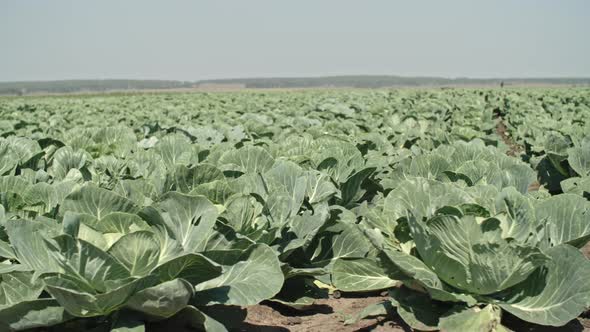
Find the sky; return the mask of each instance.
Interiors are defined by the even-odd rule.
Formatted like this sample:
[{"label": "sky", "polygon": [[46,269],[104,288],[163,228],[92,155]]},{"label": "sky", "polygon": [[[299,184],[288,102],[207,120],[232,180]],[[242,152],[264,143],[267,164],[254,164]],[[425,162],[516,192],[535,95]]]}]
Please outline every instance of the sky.
[{"label": "sky", "polygon": [[250,0],[246,1],[208,0],[94,0],[90,1],[68,0],[0,0],[0,81],[125,78],[130,79],[164,79],[194,81],[204,79],[258,77],[293,77],[359,74],[456,77],[590,77],[590,0],[446,0],[418,0],[408,1],[386,0]]}]

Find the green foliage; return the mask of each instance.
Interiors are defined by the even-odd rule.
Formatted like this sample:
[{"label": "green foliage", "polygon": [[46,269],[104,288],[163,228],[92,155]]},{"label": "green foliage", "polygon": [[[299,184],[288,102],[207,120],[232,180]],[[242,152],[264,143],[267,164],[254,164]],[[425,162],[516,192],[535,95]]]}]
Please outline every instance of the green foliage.
[{"label": "green foliage", "polygon": [[[397,313],[411,326],[418,329],[503,331],[502,311],[536,324],[560,326],[575,318],[590,305],[589,263],[578,250],[590,240],[588,111],[590,99],[586,90],[402,90],[398,91],[300,92],[152,95],[0,99],[0,332],[48,327],[56,331],[96,330],[143,331],[158,323],[224,332],[226,327],[215,319],[223,306],[248,306],[269,300],[301,310],[328,294],[317,281],[345,292],[390,290],[391,300],[370,307],[347,319],[348,324],[365,316]],[[513,141],[525,147],[519,157],[507,156],[508,148],[496,131],[497,114],[503,117]],[[542,187],[532,191],[537,180]]]}]

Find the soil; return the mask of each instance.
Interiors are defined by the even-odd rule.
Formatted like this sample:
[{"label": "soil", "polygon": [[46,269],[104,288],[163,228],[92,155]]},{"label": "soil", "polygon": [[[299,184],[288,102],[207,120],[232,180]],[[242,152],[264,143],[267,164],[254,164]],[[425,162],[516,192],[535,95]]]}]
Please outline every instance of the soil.
[{"label": "soil", "polygon": [[278,304],[267,302],[247,308],[247,314],[245,322],[235,331],[254,332],[273,332],[277,331],[312,332],[337,331],[341,332],[362,331],[382,331],[403,332],[412,330],[396,315],[387,317],[382,316],[365,319],[355,324],[349,325],[344,325],[345,317],[357,313],[369,305],[384,301],[388,297],[380,295],[360,296],[333,297],[317,300],[315,304],[306,310],[300,311]]},{"label": "soil", "polygon": [[[318,300],[315,305],[304,311],[298,311],[276,303],[266,302],[246,308],[247,314],[245,321],[232,331],[249,332],[317,332],[332,331],[345,332],[360,331],[401,332],[414,331],[402,321],[400,317],[395,314],[391,315],[368,318],[352,325],[344,325],[344,317],[358,312],[368,305],[380,302],[388,298],[385,296],[369,296],[365,297],[343,297]],[[577,319],[570,322],[562,327],[547,327],[527,323],[505,312],[504,313],[502,324],[514,331],[535,332],[590,332],[590,312],[584,313]]]},{"label": "soil", "polygon": [[507,128],[501,116],[497,116],[497,120],[496,130],[497,134],[501,137],[504,142],[510,149],[506,152],[510,156],[519,156],[524,150],[524,148],[518,144],[514,142],[507,131]]},{"label": "soil", "polygon": [[[500,136],[504,143],[508,146],[508,151],[505,153],[510,156],[517,157],[524,151],[524,147],[514,142],[514,140],[510,137],[503,119],[498,113],[495,117],[497,120],[496,133]],[[539,181],[534,181],[528,188],[528,192],[534,191],[538,191],[540,187]]]},{"label": "soil", "polygon": [[581,248],[582,253],[584,254],[586,258],[590,259],[590,242],[585,245],[585,246]]},{"label": "soil", "polygon": [[[294,310],[268,303],[248,307],[246,320],[237,328],[231,331],[252,332],[285,332],[289,331],[298,332],[312,332],[335,331],[343,332],[362,331],[401,332],[414,331],[397,316],[382,316],[365,319],[353,325],[343,325],[345,315],[360,311],[367,305],[377,303],[386,298],[380,297],[366,297],[364,298],[343,298],[337,299],[333,298],[319,301],[317,305],[306,311],[298,313]],[[514,331],[535,332],[590,332],[590,313],[586,313],[562,327],[553,327],[541,326],[527,323],[504,312],[502,324]]]}]

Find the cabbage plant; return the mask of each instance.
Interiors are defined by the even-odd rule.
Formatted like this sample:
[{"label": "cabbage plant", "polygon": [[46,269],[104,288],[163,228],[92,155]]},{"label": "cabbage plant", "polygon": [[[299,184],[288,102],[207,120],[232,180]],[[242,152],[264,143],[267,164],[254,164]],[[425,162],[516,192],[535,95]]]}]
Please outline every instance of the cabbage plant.
[{"label": "cabbage plant", "polygon": [[[378,229],[368,229],[367,234],[381,252],[376,268],[367,276],[384,280],[401,280],[405,286],[390,290],[391,300],[360,313],[358,317],[383,312],[387,306],[394,306],[401,317],[411,326],[420,330],[466,330],[501,331],[507,329],[501,325],[502,312],[506,311],[523,320],[540,325],[562,326],[578,316],[589,306],[590,282],[590,263],[579,250],[590,238],[590,203],[578,195],[566,194],[539,200],[509,187],[499,192],[493,202],[475,204],[468,201],[474,198],[467,188],[461,189],[454,185],[416,179],[412,190],[408,189],[412,182],[405,182],[405,191],[415,194],[396,204],[413,207],[400,222],[408,226],[408,234],[411,238],[411,248],[393,245]],[[424,202],[424,195],[434,194],[433,186],[447,188],[438,196],[430,196],[432,209],[421,208],[413,198]],[[338,271],[344,275],[334,277],[345,288],[348,271]],[[400,198],[399,193],[392,191],[389,196]]]}]

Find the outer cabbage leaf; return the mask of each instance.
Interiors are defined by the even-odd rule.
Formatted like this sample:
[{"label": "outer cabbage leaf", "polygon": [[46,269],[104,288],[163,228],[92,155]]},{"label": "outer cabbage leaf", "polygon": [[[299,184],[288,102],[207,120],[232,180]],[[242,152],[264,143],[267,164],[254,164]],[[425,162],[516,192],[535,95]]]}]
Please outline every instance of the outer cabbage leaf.
[{"label": "outer cabbage leaf", "polygon": [[133,202],[108,190],[91,185],[86,185],[68,196],[59,210],[63,213],[69,211],[92,216],[99,219],[111,213],[116,212],[136,213],[139,209]]},{"label": "outer cabbage leaf", "polygon": [[570,194],[561,194],[536,203],[536,218],[545,222],[546,245],[551,246],[556,246],[565,243],[567,243],[579,248],[586,244],[590,238],[590,202],[581,196]]},{"label": "outer cabbage leaf", "polygon": [[542,268],[537,270],[524,282],[509,291],[512,297],[503,301],[499,305],[505,310],[526,321],[542,325],[561,326],[580,315],[590,304],[590,262],[575,248],[568,245],[562,245],[546,250],[551,260]]},{"label": "outer cabbage leaf", "polygon": [[587,140],[580,146],[568,149],[567,153],[568,155],[568,161],[571,168],[582,177],[590,176],[590,140]]},{"label": "outer cabbage leaf", "polygon": [[263,173],[270,169],[275,162],[271,155],[265,150],[259,147],[247,146],[240,149],[229,151],[222,155],[219,161],[219,167],[223,170],[238,171],[244,173]]},{"label": "outer cabbage leaf", "polygon": [[208,200],[202,196],[193,196],[182,194],[175,192],[169,192],[155,206],[156,211],[152,211],[148,214],[144,213],[144,218],[152,225],[165,226],[167,236],[171,237],[186,253],[201,252],[205,247],[208,237],[212,231],[218,215],[218,209]]},{"label": "outer cabbage leaf", "polygon": [[[332,282],[335,287],[342,291],[352,292],[377,290],[390,288],[398,284],[400,279],[405,278],[405,275],[398,270],[396,266],[388,262],[379,262],[375,259],[368,258],[354,259],[344,259],[340,258],[335,261],[332,270]],[[389,263],[386,268],[382,265]]]},{"label": "outer cabbage leaf", "polygon": [[280,263],[274,251],[269,247],[265,245],[254,245],[241,255],[240,255],[237,261],[230,261],[224,262],[224,269],[222,275],[214,279],[196,285],[196,290],[195,301],[199,304],[215,304],[238,305],[244,306],[256,304],[263,300],[271,298],[279,292],[283,284],[284,280],[283,273],[280,267]]},{"label": "outer cabbage leaf", "polygon": [[139,312],[160,318],[167,318],[172,316],[187,306],[194,292],[193,285],[182,279],[174,279],[149,288],[143,289],[131,297],[127,303],[127,307]]}]

